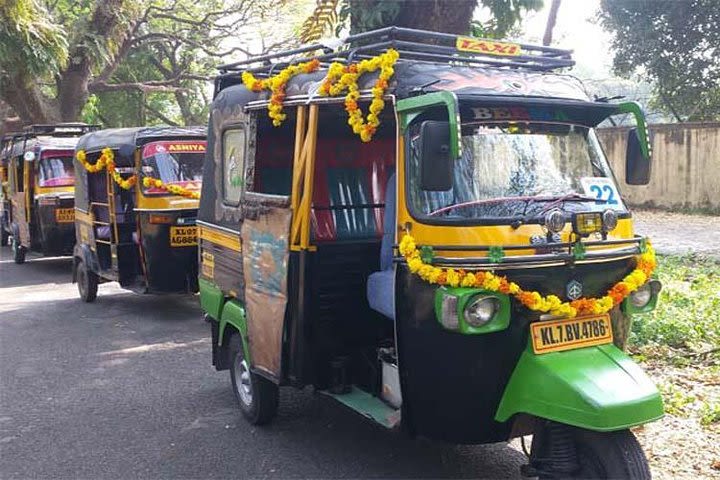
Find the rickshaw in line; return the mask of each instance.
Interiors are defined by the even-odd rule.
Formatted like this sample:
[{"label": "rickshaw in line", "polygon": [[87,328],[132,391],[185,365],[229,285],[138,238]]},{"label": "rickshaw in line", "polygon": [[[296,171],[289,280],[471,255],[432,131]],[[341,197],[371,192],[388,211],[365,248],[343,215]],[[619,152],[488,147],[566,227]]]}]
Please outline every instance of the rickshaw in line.
[{"label": "rickshaw in line", "polygon": [[655,258],[650,242],[634,233],[632,218],[593,128],[611,116],[624,115],[637,123],[628,133],[625,182],[637,186],[649,182],[651,150],[644,116],[637,104],[590,100],[579,80],[560,71],[575,64],[567,50],[392,27],[351,36],[334,50],[319,43],[219,67],[211,109],[198,223],[200,300],[212,337],[212,362],[217,370],[227,370],[242,414],[253,424],[266,424],[277,414],[279,386],[311,387],[386,429],[459,444],[493,443],[533,434],[525,475],[543,478],[650,478],[647,460],[629,428],[659,419],[663,414],[662,400],[651,380],[623,350],[632,314],[653,310],[661,285],[653,277]]},{"label": "rickshaw in line", "polygon": [[47,256],[71,256],[74,243],[74,219],[73,196],[74,174],[72,160],[75,144],[80,136],[99,127],[78,123],[51,124],[33,125],[7,139],[2,155],[3,171],[3,213],[1,226],[3,246],[11,236],[14,262],[18,264],[25,263],[27,251],[35,251]]},{"label": "rickshaw in line", "polygon": [[142,293],[188,293],[197,291],[197,234],[195,225],[206,144],[206,127],[138,127],[107,129],[84,135],[78,143],[75,155],[76,184],[75,193],[75,224],[77,241],[73,251],[73,281],[77,282],[80,298],[87,303],[96,300],[99,282],[118,282],[122,288]]}]

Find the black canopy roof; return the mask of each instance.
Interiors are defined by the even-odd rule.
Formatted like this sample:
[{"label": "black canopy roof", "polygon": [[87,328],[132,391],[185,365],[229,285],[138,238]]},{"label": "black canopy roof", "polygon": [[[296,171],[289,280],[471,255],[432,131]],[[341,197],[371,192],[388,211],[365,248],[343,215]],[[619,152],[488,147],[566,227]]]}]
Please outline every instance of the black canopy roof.
[{"label": "black canopy roof", "polygon": [[203,126],[173,127],[163,126],[157,127],[139,127],[106,129],[86,134],[79,139],[76,149],[88,152],[96,152],[108,147],[119,151],[122,156],[130,156],[137,147],[153,141],[178,138],[197,138],[202,139],[206,138],[207,127]]}]

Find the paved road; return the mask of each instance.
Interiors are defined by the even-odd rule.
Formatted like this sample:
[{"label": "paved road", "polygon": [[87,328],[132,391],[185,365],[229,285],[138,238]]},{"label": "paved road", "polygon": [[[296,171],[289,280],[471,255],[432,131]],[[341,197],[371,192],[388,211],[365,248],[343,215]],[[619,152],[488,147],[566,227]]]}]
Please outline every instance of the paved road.
[{"label": "paved road", "polygon": [[80,303],[75,285],[70,284],[70,260],[33,258],[20,267],[11,262],[9,248],[0,247],[0,476],[4,478],[309,478],[520,478],[519,466],[525,459],[515,448],[502,444],[480,447],[446,445],[389,434],[330,400],[305,391],[283,389],[279,416],[270,427],[252,428],[238,415],[226,372],[215,372],[210,363],[208,333],[195,298],[172,296],[143,296],[125,292],[112,284],[101,285],[98,300],[93,304]]}]

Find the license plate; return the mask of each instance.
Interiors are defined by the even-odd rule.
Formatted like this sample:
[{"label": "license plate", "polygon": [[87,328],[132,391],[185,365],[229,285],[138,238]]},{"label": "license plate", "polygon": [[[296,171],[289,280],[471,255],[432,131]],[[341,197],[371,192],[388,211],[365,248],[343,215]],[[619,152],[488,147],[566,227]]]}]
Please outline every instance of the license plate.
[{"label": "license plate", "polygon": [[55,210],[55,218],[57,223],[73,223],[75,219],[75,215],[74,208],[59,208]]},{"label": "license plate", "polygon": [[197,227],[193,226],[186,227],[170,226],[170,244],[172,247],[176,247],[197,246]]},{"label": "license plate", "polygon": [[531,324],[532,345],[535,353],[540,354],[611,343],[613,339],[610,317],[606,314],[596,315],[556,321],[547,321],[535,322]]}]

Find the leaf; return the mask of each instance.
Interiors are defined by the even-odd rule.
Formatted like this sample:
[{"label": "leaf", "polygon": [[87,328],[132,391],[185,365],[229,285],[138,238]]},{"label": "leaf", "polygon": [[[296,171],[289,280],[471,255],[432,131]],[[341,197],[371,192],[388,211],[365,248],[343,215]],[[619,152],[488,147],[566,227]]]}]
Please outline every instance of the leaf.
[{"label": "leaf", "polygon": [[337,10],[339,0],[317,0],[317,5],[310,17],[306,19],[301,28],[299,35],[301,41],[307,43],[319,40],[328,30],[332,31],[333,26],[337,23],[338,17]]},{"label": "leaf", "polygon": [[430,246],[421,246],[420,249],[420,256],[423,263],[430,264],[432,263],[434,259],[434,255],[433,248]]},{"label": "leaf", "polygon": [[504,257],[504,251],[502,247],[498,246],[491,246],[488,253],[488,259],[493,263],[500,263]]},{"label": "leaf", "polygon": [[584,244],[580,241],[579,241],[574,244],[572,249],[575,260],[581,260],[585,258],[586,256],[586,248]]}]

